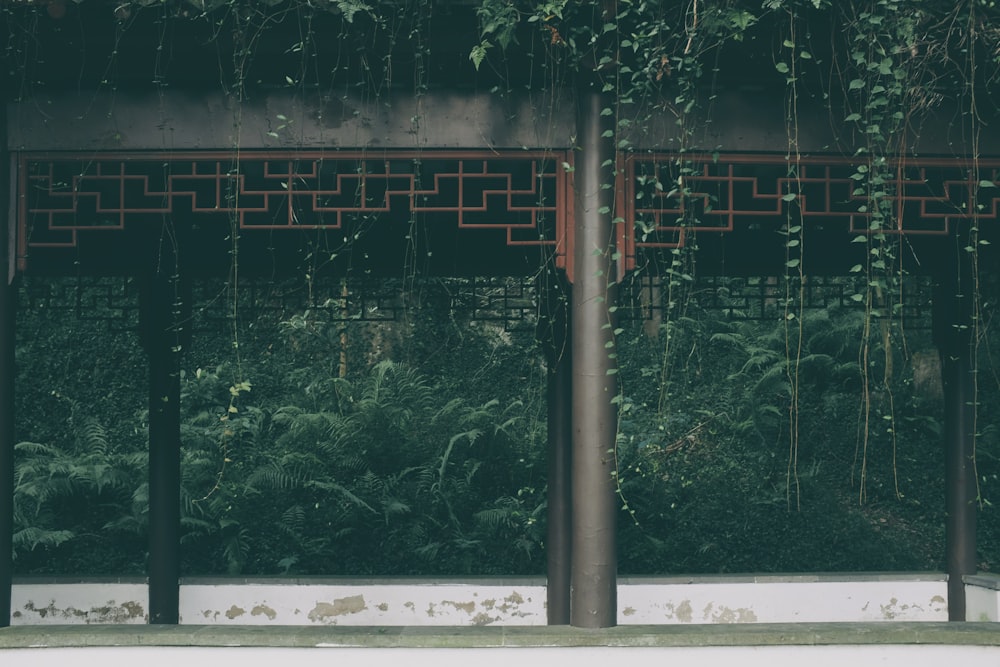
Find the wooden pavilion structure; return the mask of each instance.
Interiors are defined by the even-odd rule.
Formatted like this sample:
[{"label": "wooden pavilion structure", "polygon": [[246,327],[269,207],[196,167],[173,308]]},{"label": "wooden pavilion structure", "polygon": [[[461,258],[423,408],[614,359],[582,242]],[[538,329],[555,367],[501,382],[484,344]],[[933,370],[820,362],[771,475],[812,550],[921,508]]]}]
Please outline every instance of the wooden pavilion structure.
[{"label": "wooden pavilion structure", "polygon": [[[564,321],[567,338],[549,344],[572,352],[556,356],[549,389],[549,622],[598,628],[615,624],[615,499],[608,450],[615,446],[614,359],[609,357],[616,285],[628,272],[691,241],[691,230],[678,226],[679,204],[667,191],[636,196],[672,157],[677,133],[667,119],[626,154],[617,151],[607,110],[615,104],[590,75],[572,89],[494,95],[489,75],[454,71],[456,58],[466,66],[469,38],[430,64],[440,85],[417,91],[392,88],[376,101],[348,87],[335,98],[316,91],[266,85],[284,76],[280,47],[247,99],[211,84],[218,74],[199,66],[216,48],[204,35],[170,34],[173,64],[150,83],[148,65],[162,54],[161,16],[144,10],[123,18],[122,8],[94,0],[76,5],[56,1],[18,6],[15,16],[32,15],[41,62],[4,62],[7,75],[0,125],[0,205],[6,237],[0,307],[0,594],[0,626],[10,618],[14,419],[14,341],[18,277],[30,275],[126,275],[140,279],[143,341],[150,365],[150,623],[176,624],[179,569],[179,359],[186,344],[185,310],[190,281],[230,271],[232,235],[239,236],[241,275],[278,276],[294,271],[306,240],[356,236],[349,267],[377,276],[396,275],[408,246],[408,221],[421,219],[427,274],[531,276],[543,265],[556,266],[572,298],[549,316]],[[787,270],[787,250],[777,233],[793,208],[812,247],[825,249],[810,261],[810,272],[839,275],[864,259],[864,245],[851,242],[870,228],[854,191],[850,129],[831,125],[825,103],[803,104],[797,155],[789,155],[782,95],[769,88],[735,86],[714,98],[712,124],[705,130],[717,152],[689,156],[691,202],[714,203],[701,211],[697,253],[700,272],[730,275],[778,275]],[[976,268],[965,250],[972,232],[997,244],[998,190],[979,187],[983,181],[998,182],[1000,156],[972,158],[961,127],[942,109],[895,165],[894,202],[904,223],[890,233],[907,238],[907,269],[932,276],[938,286],[933,313],[943,365],[946,413],[949,602],[951,619],[964,619],[962,576],[975,573],[975,481],[970,475],[974,430],[971,280],[993,258],[984,245]],[[451,36],[474,34],[472,11],[458,2],[442,30]],[[113,53],[118,70],[114,87],[105,83],[104,68]],[[651,234],[637,233],[638,218],[654,222]],[[349,264],[333,261],[327,271],[346,272]],[[747,54],[758,66],[767,54]]]}]

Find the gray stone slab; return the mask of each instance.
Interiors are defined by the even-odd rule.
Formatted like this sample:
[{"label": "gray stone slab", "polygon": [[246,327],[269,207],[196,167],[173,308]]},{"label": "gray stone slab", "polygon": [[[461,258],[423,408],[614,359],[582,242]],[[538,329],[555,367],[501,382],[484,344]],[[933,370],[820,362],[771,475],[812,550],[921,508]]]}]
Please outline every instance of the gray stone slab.
[{"label": "gray stone slab", "polygon": [[991,623],[834,623],[828,624],[687,625],[683,626],[626,626],[591,630],[565,626],[543,627],[448,627],[442,628],[398,627],[367,627],[363,628],[323,627],[116,626],[79,626],[13,627],[0,629],[0,648],[112,646],[293,647],[453,648],[518,647],[649,647],[831,645],[967,645],[1000,646],[1000,625]]}]

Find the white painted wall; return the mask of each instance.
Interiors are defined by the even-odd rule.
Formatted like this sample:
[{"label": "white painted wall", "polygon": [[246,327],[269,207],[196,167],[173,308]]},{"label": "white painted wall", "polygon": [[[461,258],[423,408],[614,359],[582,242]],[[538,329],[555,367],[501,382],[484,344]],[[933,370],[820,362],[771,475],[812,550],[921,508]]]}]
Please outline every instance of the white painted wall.
[{"label": "white painted wall", "polygon": [[1000,621],[1000,575],[975,575],[966,578],[966,621],[984,621],[995,622]]},{"label": "white painted wall", "polygon": [[[345,625],[349,626],[544,625],[546,621],[544,579],[510,580],[371,580],[189,579],[181,584],[180,611],[181,624],[234,625]],[[795,575],[789,576],[671,578],[621,578],[618,591],[619,625],[656,624],[923,621],[947,621],[946,582],[944,575]],[[15,583],[12,592],[12,625],[145,623],[149,603],[144,582],[22,582]],[[1000,577],[979,577],[967,588],[969,620],[1000,620]]]},{"label": "white painted wall", "polygon": [[395,625],[418,626],[466,625],[544,625],[546,621],[546,592],[543,582],[532,585],[504,585],[447,583],[439,584],[348,584],[293,586],[278,584],[224,585],[184,585],[180,591],[181,622],[194,624],[279,625]]},{"label": "white painted wall", "polygon": [[147,622],[148,596],[145,584],[137,583],[97,582],[93,583],[32,583],[14,584],[12,588],[11,615],[11,625],[102,624],[143,624]]},{"label": "white painted wall", "polygon": [[734,623],[920,621],[948,621],[946,581],[921,580],[778,580],[762,578],[751,582],[736,582],[673,584],[654,583],[619,586],[619,624]]}]

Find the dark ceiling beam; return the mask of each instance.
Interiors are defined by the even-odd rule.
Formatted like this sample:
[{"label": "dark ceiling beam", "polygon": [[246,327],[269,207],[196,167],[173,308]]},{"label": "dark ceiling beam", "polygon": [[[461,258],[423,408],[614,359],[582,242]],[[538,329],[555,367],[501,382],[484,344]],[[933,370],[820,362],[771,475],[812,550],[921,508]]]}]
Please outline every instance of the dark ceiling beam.
[{"label": "dark ceiling beam", "polygon": [[[8,146],[13,150],[218,150],[367,148],[372,149],[530,149],[572,147],[576,131],[571,91],[555,89],[533,93],[521,92],[504,95],[460,90],[433,91],[418,95],[397,90],[374,99],[352,91],[331,96],[320,91],[259,90],[242,102],[222,91],[167,90],[163,94],[106,90],[44,93],[8,106]],[[720,91],[701,120],[696,119],[695,146],[701,150],[772,153],[784,152],[788,141],[781,93],[760,89]],[[945,103],[915,119],[907,152],[915,157],[971,155],[967,128],[958,109]],[[853,156],[862,139],[823,104],[801,103],[797,144],[801,154]],[[636,151],[672,151],[680,146],[675,117],[665,112],[653,115],[642,131],[629,138]],[[983,124],[978,141],[981,157],[1000,154],[1000,122]]]},{"label": "dark ceiling beam", "polygon": [[385,149],[515,149],[570,145],[574,129],[572,109],[551,92],[501,97],[488,93],[436,92],[419,95],[394,92],[374,101],[354,92],[332,97],[315,92],[295,94],[284,90],[259,94],[242,102],[222,92],[172,91],[162,94],[117,92],[53,93],[10,105],[8,142],[11,150],[65,150],[104,151],[131,150],[336,149],[340,148]]}]

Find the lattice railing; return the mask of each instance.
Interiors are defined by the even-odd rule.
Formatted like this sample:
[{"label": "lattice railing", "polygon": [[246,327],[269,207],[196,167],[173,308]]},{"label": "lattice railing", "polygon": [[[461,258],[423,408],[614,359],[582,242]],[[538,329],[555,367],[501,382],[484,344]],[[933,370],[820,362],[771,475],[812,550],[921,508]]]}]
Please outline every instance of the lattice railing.
[{"label": "lattice railing", "polygon": [[139,288],[135,281],[129,278],[89,277],[80,276],[73,278],[63,278],[48,280],[25,280],[20,291],[21,300],[20,307],[60,313],[60,317],[72,317],[82,320],[106,323],[109,330],[115,332],[137,330],[139,319]]},{"label": "lattice railing", "polygon": [[535,292],[535,280],[531,277],[506,278],[501,277],[447,278],[411,281],[364,278],[337,278],[329,277],[310,281],[296,280],[279,281],[247,280],[235,288],[217,281],[203,281],[195,285],[195,328],[224,329],[231,326],[235,312],[244,320],[252,321],[256,318],[287,318],[294,314],[309,312],[312,319],[323,322],[352,323],[368,322],[373,323],[403,321],[409,309],[418,307],[429,308],[459,320],[494,323],[506,329],[513,329],[523,325],[533,326],[538,308]]},{"label": "lattice railing", "polygon": [[[191,327],[194,332],[218,333],[262,321],[273,323],[307,313],[311,321],[345,324],[403,322],[411,309],[427,308],[459,321],[489,322],[508,330],[536,327],[539,315],[539,286],[534,278],[455,278],[412,281],[330,277],[311,281],[295,280],[275,281],[247,279],[235,287],[220,279],[194,281],[192,293]],[[863,276],[809,276],[799,292],[799,285],[780,276],[726,277],[704,276],[685,286],[690,306],[725,320],[782,321],[788,299],[793,312],[838,309],[864,311],[868,306],[854,297],[866,289]],[[21,307],[59,312],[69,317],[106,323],[111,331],[132,331],[138,326],[139,290],[134,279],[118,277],[43,278],[25,280]],[[667,306],[670,277],[638,274],[624,283],[617,312],[622,321],[665,320],[677,314]],[[932,279],[925,276],[910,276],[900,281],[899,287],[885,296],[885,308],[892,311],[891,319],[911,329],[928,329],[931,325]]]},{"label": "lattice railing", "polygon": [[[866,294],[867,277],[855,276],[809,276],[800,284],[797,277],[767,276],[735,277],[703,276],[684,286],[686,308],[713,313],[722,320],[780,322],[791,315],[832,309],[864,311],[870,308],[883,312],[887,321],[900,322],[908,329],[931,329],[933,281],[929,276],[906,276],[895,288],[882,292],[882,304],[871,304],[857,296]],[[624,320],[666,320],[680,309],[668,307],[669,277],[640,274],[627,281],[618,311]]]},{"label": "lattice railing", "polygon": [[[231,331],[234,326],[248,326],[258,322],[275,323],[308,313],[310,319],[317,322],[346,324],[402,322],[417,309],[425,308],[457,321],[487,322],[507,330],[535,328],[539,309],[536,279],[532,277],[490,277],[390,280],[360,277],[343,278],[326,277],[311,280],[295,279],[282,280],[244,279],[234,286],[224,279],[206,279],[194,281],[191,287],[191,331],[214,333]],[[140,285],[134,278],[81,276],[70,278],[27,278],[20,292],[22,308],[58,312],[60,316],[105,323],[110,331],[135,331],[139,325]]]}]

